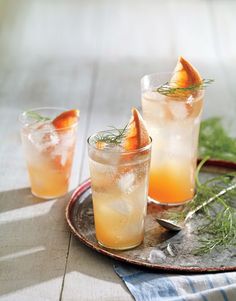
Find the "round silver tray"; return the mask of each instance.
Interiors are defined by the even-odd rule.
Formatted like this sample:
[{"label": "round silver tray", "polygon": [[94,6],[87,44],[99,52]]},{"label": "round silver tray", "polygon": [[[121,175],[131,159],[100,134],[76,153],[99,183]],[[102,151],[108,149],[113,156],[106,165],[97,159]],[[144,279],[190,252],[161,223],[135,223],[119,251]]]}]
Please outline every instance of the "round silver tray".
[{"label": "round silver tray", "polygon": [[197,214],[189,221],[184,229],[177,233],[166,230],[157,224],[155,218],[164,207],[149,203],[148,206],[147,215],[145,223],[145,235],[144,242],[139,246],[131,250],[121,251],[110,250],[100,246],[97,242],[95,234],[93,210],[91,193],[90,180],[86,180],[74,192],[66,208],[66,216],[67,222],[73,234],[77,237],[86,245],[96,251],[117,260],[144,267],[160,270],[184,272],[200,272],[231,271],[236,270],[236,251],[235,247],[228,248],[220,252],[213,252],[199,256],[194,255],[194,251],[198,245],[198,235],[195,231],[198,225],[202,223],[202,218],[201,214]]}]

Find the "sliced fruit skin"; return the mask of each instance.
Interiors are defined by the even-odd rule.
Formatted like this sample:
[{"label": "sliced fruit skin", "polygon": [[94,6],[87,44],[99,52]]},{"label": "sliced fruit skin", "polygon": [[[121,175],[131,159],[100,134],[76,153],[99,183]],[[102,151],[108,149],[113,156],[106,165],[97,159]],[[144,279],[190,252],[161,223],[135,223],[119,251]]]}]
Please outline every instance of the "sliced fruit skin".
[{"label": "sliced fruit skin", "polygon": [[169,83],[171,86],[179,88],[185,88],[193,85],[200,84],[201,84],[202,80],[201,76],[195,67],[194,67],[185,59],[181,56],[180,56],[178,60],[177,64],[175,68],[174,73]]},{"label": "sliced fruit skin", "polygon": [[[70,128],[78,122],[79,114],[79,110],[70,110],[62,113],[55,118],[52,122],[52,123],[57,130],[60,130],[59,136],[60,138],[60,134],[64,134],[63,133],[71,130],[72,131],[77,130],[74,128]],[[72,161],[74,154],[74,144],[67,150],[68,152],[66,161],[64,165],[61,164],[61,156],[59,155],[54,158],[54,162],[55,166],[58,170],[63,169],[64,171],[69,170],[71,169]]]},{"label": "sliced fruit skin", "polygon": [[100,149],[101,150],[105,148],[106,144],[105,142],[101,141],[96,141],[96,145],[95,143],[97,149]]},{"label": "sliced fruit skin", "polygon": [[[194,67],[185,59],[181,56],[179,58],[172,77],[169,83],[170,86],[174,88],[185,88],[197,85],[201,85],[202,81],[202,77],[201,76],[195,67]],[[186,102],[185,105],[186,108],[189,116],[195,114],[199,113],[202,109],[202,98],[198,90],[183,90],[179,89],[175,93],[171,95],[174,99],[175,97],[178,101],[182,99],[185,101],[188,97],[194,96],[193,97],[197,97],[200,99],[193,102]],[[201,90],[200,93],[202,92]]]},{"label": "sliced fruit skin", "polygon": [[56,129],[60,129],[67,128],[72,126],[78,122],[79,114],[79,110],[70,110],[62,113],[53,120],[52,123]]},{"label": "sliced fruit skin", "polygon": [[123,145],[125,150],[128,151],[139,149],[146,146],[150,143],[150,138],[143,119],[140,114],[136,108],[132,108],[132,116],[128,125],[127,130],[127,134],[124,140]]}]

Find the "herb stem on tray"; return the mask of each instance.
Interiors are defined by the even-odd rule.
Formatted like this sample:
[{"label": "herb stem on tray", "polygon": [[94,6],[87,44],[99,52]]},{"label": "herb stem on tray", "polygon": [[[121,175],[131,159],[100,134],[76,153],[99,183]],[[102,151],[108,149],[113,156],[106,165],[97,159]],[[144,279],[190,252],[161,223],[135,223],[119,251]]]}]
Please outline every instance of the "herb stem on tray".
[{"label": "herb stem on tray", "polygon": [[200,236],[199,241],[201,245],[196,251],[195,254],[199,255],[211,252],[216,248],[234,246],[236,245],[236,210],[233,204],[233,201],[236,196],[236,172],[233,172],[216,177],[201,183],[199,179],[199,173],[201,168],[207,160],[209,158],[205,158],[198,166],[196,174],[197,191],[197,195],[191,203],[191,210],[195,206],[199,206],[202,202],[206,202],[203,212],[206,218],[206,224],[198,228],[197,231]]}]

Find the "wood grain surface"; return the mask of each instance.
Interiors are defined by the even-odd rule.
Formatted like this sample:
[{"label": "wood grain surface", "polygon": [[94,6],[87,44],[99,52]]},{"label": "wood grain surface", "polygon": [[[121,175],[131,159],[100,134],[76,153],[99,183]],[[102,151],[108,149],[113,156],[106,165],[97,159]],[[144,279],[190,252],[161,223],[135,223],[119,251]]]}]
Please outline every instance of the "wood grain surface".
[{"label": "wood grain surface", "polygon": [[[124,285],[114,272],[112,266],[112,260],[93,252],[72,237],[65,222],[64,212],[68,197],[47,201],[41,201],[30,194],[28,178],[19,133],[18,115],[22,110],[42,106],[57,106],[81,109],[81,115],[77,157],[71,190],[88,176],[86,145],[86,137],[95,131],[105,129],[108,125],[122,126],[128,121],[131,106],[140,106],[140,78],[147,73],[172,70],[178,55],[186,56],[200,71],[204,78],[215,78],[215,84],[207,89],[204,117],[222,115],[228,123],[235,118],[236,108],[236,88],[235,81],[236,59],[236,20],[235,16],[236,2],[228,0],[168,0],[164,1],[158,0],[137,1],[131,0],[86,0],[0,0],[0,190],[0,300],[87,300],[122,301],[133,300]],[[232,127],[234,134],[236,129]]]}]

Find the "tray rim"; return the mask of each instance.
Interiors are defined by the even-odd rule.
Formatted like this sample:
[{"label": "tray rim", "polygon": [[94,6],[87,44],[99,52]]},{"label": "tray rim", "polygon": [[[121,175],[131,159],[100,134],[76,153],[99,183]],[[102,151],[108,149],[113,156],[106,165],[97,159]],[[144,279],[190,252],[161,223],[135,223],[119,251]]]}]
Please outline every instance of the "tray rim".
[{"label": "tray rim", "polygon": [[[70,198],[65,210],[66,220],[72,233],[76,237],[84,244],[88,247],[104,255],[116,260],[141,267],[145,268],[149,268],[153,270],[176,272],[198,273],[215,272],[236,271],[236,266],[228,267],[222,266],[224,267],[210,267],[206,268],[194,267],[187,267],[164,265],[154,264],[133,259],[128,259],[123,257],[118,254],[112,253],[112,250],[106,249],[98,245],[96,245],[91,242],[78,231],[75,228],[73,224],[73,220],[71,217],[72,211],[74,204],[78,201],[80,196],[84,193],[91,187],[91,183],[90,179],[87,179],[81,183],[75,190]],[[217,164],[209,164],[215,166]],[[223,167],[229,167],[224,165]],[[232,165],[229,166],[232,168]]]},{"label": "tray rim", "polygon": [[[204,164],[204,166],[209,167],[216,167],[220,168],[231,169],[235,170],[236,168],[236,162],[223,160],[219,159],[208,159]],[[201,162],[203,158],[198,158],[197,161],[197,163],[199,163]]]}]

